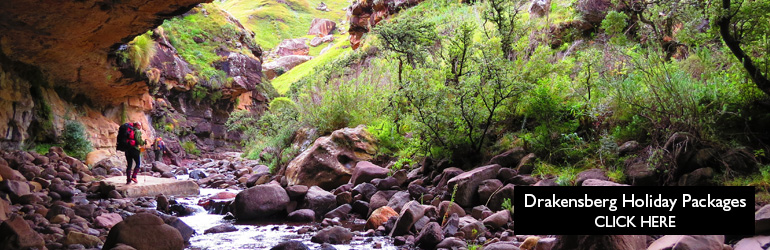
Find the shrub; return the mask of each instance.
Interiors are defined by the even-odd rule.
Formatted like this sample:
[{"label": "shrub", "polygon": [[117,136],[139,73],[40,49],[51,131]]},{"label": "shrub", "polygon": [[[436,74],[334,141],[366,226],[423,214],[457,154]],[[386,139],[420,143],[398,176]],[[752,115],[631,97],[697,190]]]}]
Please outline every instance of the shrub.
[{"label": "shrub", "polygon": [[61,137],[64,145],[64,150],[66,150],[67,154],[79,159],[85,159],[85,157],[92,149],[91,143],[87,138],[84,127],[81,123],[76,121],[71,120],[66,122],[64,130]]},{"label": "shrub", "polygon": [[201,152],[197,147],[195,143],[191,141],[184,141],[181,146],[186,151],[184,152],[194,155],[199,156]]},{"label": "shrub", "polygon": [[131,62],[130,63],[136,72],[141,72],[149,66],[151,59],[155,56],[156,52],[156,45],[155,41],[151,37],[153,31],[149,31],[146,33],[136,37],[129,43],[127,49],[120,54],[124,61]]}]

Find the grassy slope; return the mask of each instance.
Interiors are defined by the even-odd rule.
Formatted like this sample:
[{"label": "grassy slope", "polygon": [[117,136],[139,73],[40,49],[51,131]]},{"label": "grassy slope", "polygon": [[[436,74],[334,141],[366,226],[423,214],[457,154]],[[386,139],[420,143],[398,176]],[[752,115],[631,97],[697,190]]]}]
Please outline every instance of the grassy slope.
[{"label": "grassy slope", "polygon": [[[345,11],[342,10],[350,4],[345,0],[288,0],[284,1],[268,0],[232,0],[222,3],[217,3],[219,5],[241,21],[247,28],[255,32],[255,41],[266,50],[273,49],[282,39],[303,37],[307,34],[310,24],[314,18],[325,18],[334,21],[339,25],[345,18]],[[314,9],[320,2],[324,2],[331,11],[327,12]]]},{"label": "grassy slope", "polygon": [[[279,94],[285,94],[290,88],[292,84],[305,77],[310,76],[316,66],[327,64],[339,56],[347,52],[352,52],[349,41],[346,39],[337,39],[329,50],[325,53],[311,60],[296,67],[276,78],[272,82],[273,86]],[[329,45],[321,45],[316,48],[322,49]]]}]

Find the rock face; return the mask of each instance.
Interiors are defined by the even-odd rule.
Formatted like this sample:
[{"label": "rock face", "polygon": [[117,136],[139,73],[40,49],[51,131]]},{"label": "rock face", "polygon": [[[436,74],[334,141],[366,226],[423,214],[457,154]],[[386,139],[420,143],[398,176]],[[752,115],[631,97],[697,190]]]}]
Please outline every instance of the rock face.
[{"label": "rock face", "polygon": [[348,31],[350,34],[349,40],[353,49],[357,49],[360,45],[361,38],[365,33],[369,32],[371,28],[375,27],[379,22],[402,9],[416,5],[423,0],[408,0],[404,1],[400,0],[386,0],[382,1],[376,0],[363,0],[361,1],[355,1],[352,5],[348,7],[348,20],[350,24],[350,27]]},{"label": "rock face", "polygon": [[336,27],[336,23],[328,19],[323,19],[315,18],[312,22],[309,30],[307,34],[310,35],[326,36],[332,34],[334,30]]},{"label": "rock face", "polygon": [[349,181],[358,161],[371,160],[376,152],[376,139],[366,131],[365,126],[362,125],[355,128],[346,128],[335,131],[329,136],[322,137],[318,138],[310,148],[303,152],[288,164],[285,173],[289,185],[296,185],[317,186],[329,190],[345,184]]},{"label": "rock face", "polygon": [[236,197],[233,203],[233,210],[235,217],[239,220],[243,220],[267,218],[277,213],[284,211],[290,200],[288,195],[284,189],[281,186],[273,184],[266,184],[253,187],[240,192]]},{"label": "rock face", "polygon": [[494,165],[482,166],[454,177],[448,181],[448,188],[451,192],[457,185],[457,190],[455,194],[455,201],[460,205],[464,207],[469,207],[474,205],[478,199],[478,188],[484,180],[495,178],[501,166],[496,164]]},{"label": "rock face", "polygon": [[[107,3],[91,1],[62,2],[53,0],[35,1],[22,0],[0,4],[0,16],[4,17],[0,22],[1,27],[16,27],[0,34],[0,38],[3,42],[2,56],[10,62],[22,65],[28,65],[37,72],[36,78],[72,90],[73,96],[82,95],[96,103],[105,104],[114,104],[122,102],[129,95],[134,94],[142,87],[137,84],[131,84],[129,79],[118,80],[123,74],[110,66],[108,55],[116,44],[128,42],[134,37],[160,24],[166,18],[184,13],[205,0],[179,0],[151,2],[133,0]],[[104,81],[112,76],[113,81]]]},{"label": "rock face", "polygon": [[140,213],[129,217],[116,225],[110,230],[103,248],[110,249],[114,247],[118,244],[124,244],[132,247],[136,249],[164,249],[175,250],[184,248],[184,239],[177,229],[164,223],[163,220],[155,215],[147,213]]}]

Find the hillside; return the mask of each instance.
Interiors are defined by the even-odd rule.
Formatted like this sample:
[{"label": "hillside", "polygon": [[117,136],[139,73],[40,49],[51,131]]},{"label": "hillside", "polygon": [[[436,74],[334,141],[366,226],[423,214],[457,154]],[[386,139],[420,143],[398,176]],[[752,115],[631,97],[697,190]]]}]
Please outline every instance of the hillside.
[{"label": "hillside", "polygon": [[[270,110],[271,130],[246,130],[251,136],[246,148],[250,156],[272,162],[276,170],[283,168],[297,152],[290,135],[312,128],[321,136],[340,128],[365,124],[383,147],[378,158],[394,169],[415,167],[420,160],[447,161],[453,166],[464,168],[476,166],[509,149],[516,148],[532,154],[527,169],[540,178],[553,178],[561,185],[573,185],[578,172],[595,167],[606,172],[611,180],[622,183],[645,183],[659,185],[753,185],[764,189],[757,199],[768,203],[768,134],[762,126],[768,122],[768,96],[751,79],[717,32],[719,28],[688,19],[699,14],[692,9],[671,10],[671,17],[640,21],[639,17],[649,17],[654,10],[672,8],[664,4],[652,4],[639,11],[600,1],[551,1],[550,5],[542,6],[523,1],[493,1],[469,4],[429,0],[383,20],[364,34],[359,48],[320,58],[324,63],[304,65],[274,80],[274,86],[294,103],[288,109]],[[764,66],[768,57],[760,42],[745,47],[753,52],[754,61]],[[741,16],[748,19],[760,16]]]}]

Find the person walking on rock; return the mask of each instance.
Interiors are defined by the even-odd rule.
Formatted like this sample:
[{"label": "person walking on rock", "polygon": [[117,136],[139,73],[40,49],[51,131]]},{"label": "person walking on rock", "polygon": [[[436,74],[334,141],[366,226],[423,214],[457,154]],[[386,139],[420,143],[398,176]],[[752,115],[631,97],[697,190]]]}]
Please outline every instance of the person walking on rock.
[{"label": "person walking on rock", "polygon": [[[129,142],[132,145],[125,150],[125,154],[127,162],[126,174],[127,178],[127,184],[130,184],[133,180],[133,182],[138,183],[136,178],[141,166],[141,150],[142,146],[146,145],[146,141],[142,137],[141,128],[142,130],[142,124],[139,122],[134,122],[132,127],[133,135],[133,143]],[[132,162],[135,162],[135,165],[132,173]]]},{"label": "person walking on rock", "polygon": [[168,151],[167,150],[165,144],[165,143],[162,138],[163,137],[157,137],[152,145],[152,148],[154,153],[155,161],[157,162],[162,160],[163,153]]}]

